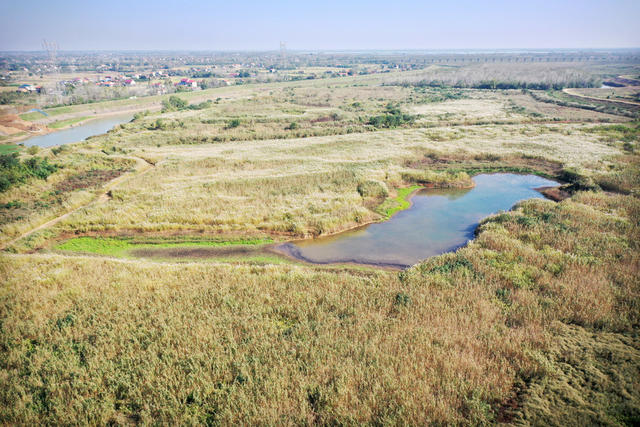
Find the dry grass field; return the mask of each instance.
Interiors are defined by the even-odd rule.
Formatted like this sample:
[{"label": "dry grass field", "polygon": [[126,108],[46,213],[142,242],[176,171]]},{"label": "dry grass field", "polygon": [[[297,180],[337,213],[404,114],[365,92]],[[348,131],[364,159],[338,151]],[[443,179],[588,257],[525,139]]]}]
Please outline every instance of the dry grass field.
[{"label": "dry grass field", "polygon": [[[19,154],[22,160],[43,156],[59,167],[46,179],[30,179],[0,194],[0,351],[0,422],[8,424],[377,424],[633,425],[640,422],[640,304],[640,127],[629,112],[555,103],[555,92],[421,87],[394,84],[398,76],[386,75],[253,85],[208,90],[181,97],[194,108],[163,108],[158,99],[139,101],[139,110],[149,110],[106,134],[69,146]],[[502,171],[534,173],[559,180],[568,198],[562,201],[530,200],[482,221],[474,240],[455,252],[428,259],[402,272],[355,265],[309,265],[254,251],[246,258],[138,259],[126,252],[139,241],[142,247],[246,247],[296,238],[326,235],[385,218],[400,207],[411,188],[468,185],[470,175]],[[566,67],[543,75],[545,81],[585,77]],[[454,70],[449,78],[479,79],[492,70],[484,68],[475,74]],[[59,115],[65,119],[85,113],[90,106],[74,106]],[[407,72],[407,81],[422,80],[436,71]],[[113,101],[94,107],[106,111],[130,104]]]}]

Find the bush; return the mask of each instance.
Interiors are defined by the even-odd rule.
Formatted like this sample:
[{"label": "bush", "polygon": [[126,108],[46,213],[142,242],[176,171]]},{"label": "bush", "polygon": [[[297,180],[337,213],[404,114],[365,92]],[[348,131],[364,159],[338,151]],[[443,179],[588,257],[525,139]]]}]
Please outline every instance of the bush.
[{"label": "bush", "polygon": [[209,108],[212,106],[212,102],[211,100],[207,100],[198,104],[192,104],[188,106],[188,109],[193,110],[200,110],[204,109]]},{"label": "bush", "polygon": [[384,198],[388,196],[388,190],[386,184],[383,182],[372,180],[368,180],[358,184],[357,190],[361,197],[367,197]]},{"label": "bush", "polygon": [[48,159],[41,159],[37,157],[30,158],[24,161],[20,161],[16,152],[11,154],[0,155],[0,192],[4,192],[14,185],[24,182],[30,178],[46,179],[51,174],[57,170],[58,166],[48,163]]},{"label": "bush", "polygon": [[410,170],[401,173],[401,176],[404,181],[435,187],[446,188],[461,188],[473,186],[473,182],[467,173],[463,172],[437,172],[426,170]]},{"label": "bush", "polygon": [[156,121],[151,124],[148,128],[151,130],[165,130],[169,127],[168,126],[164,120],[159,118]]},{"label": "bush", "polygon": [[407,306],[410,304],[411,300],[410,296],[404,293],[397,293],[395,297],[394,304],[396,305],[403,306]]},{"label": "bush", "polygon": [[188,102],[178,97],[179,96],[172,95],[167,99],[162,101],[162,112],[175,111],[183,110],[187,108]]},{"label": "bush", "polygon": [[39,151],[39,147],[35,145],[28,147],[27,152],[28,154],[33,155],[37,154]]},{"label": "bush", "polygon": [[227,127],[229,129],[239,127],[241,123],[239,119],[233,119],[228,122]]},{"label": "bush", "polygon": [[385,114],[371,117],[367,123],[377,128],[390,128],[397,127],[402,125],[411,123],[415,120],[415,116],[410,115],[402,113],[399,108],[393,106],[392,104],[387,105]]},{"label": "bush", "polygon": [[54,147],[51,150],[53,154],[57,156],[59,154],[63,152],[68,150],[67,146],[65,145],[60,145],[62,146]]},{"label": "bush", "polygon": [[138,112],[134,114],[133,121],[136,121],[150,114],[150,110],[146,110],[142,112]]}]

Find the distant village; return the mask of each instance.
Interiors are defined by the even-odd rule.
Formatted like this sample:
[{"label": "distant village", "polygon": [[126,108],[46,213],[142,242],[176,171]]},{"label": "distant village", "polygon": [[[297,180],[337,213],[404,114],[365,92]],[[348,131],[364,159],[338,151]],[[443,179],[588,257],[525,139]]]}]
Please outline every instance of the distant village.
[{"label": "distant village", "polygon": [[[185,77],[176,82],[172,82],[173,86],[179,89],[197,89],[201,86],[195,78],[216,78],[218,85],[230,85],[234,83],[238,84],[238,79],[257,77],[260,73],[254,69],[228,72],[218,72],[210,68],[198,68],[194,67],[187,70],[155,71],[147,73],[100,75],[94,78],[84,77],[77,77],[67,80],[61,80],[56,83],[64,87],[77,87],[85,85],[94,85],[100,87],[132,87],[143,83],[159,90],[167,87],[167,80],[173,77],[186,74],[193,76],[193,78]],[[295,72],[307,79],[312,78],[343,77],[359,74],[372,74],[385,71],[374,69],[368,70],[340,69],[338,70],[327,70],[319,74],[304,75],[303,71],[294,72],[290,79],[294,81],[303,77],[296,78]],[[24,93],[43,92],[43,86],[24,83],[17,88],[15,92]],[[263,69],[263,73],[274,74],[282,71],[272,67]],[[393,69],[400,70],[412,69],[409,67],[393,67]],[[239,64],[235,64],[231,67],[244,67]],[[30,73],[26,67],[23,72]],[[228,77],[226,79],[220,76]]]},{"label": "distant village", "polygon": [[[41,105],[55,105],[81,103],[92,101],[200,90],[215,87],[244,84],[331,78],[409,70],[422,68],[422,64],[411,63],[404,59],[385,63],[355,63],[340,55],[297,55],[285,56],[275,53],[262,56],[223,54],[212,56],[158,56],[130,57],[120,54],[94,56],[79,54],[66,54],[53,60],[40,54],[26,55],[0,56],[0,86],[12,91],[15,98],[3,97],[12,102],[33,102],[33,95],[45,95],[40,100]],[[98,62],[101,58],[108,61]]]},{"label": "distant village", "polygon": [[[99,76],[95,78],[83,77],[76,77],[69,80],[60,80],[56,84],[63,87],[78,87],[86,85],[94,85],[100,87],[132,87],[144,83],[160,90],[166,86],[164,79],[168,79],[171,77],[165,72],[153,72],[146,74],[133,74],[127,75],[123,74],[119,74]],[[20,85],[15,91],[19,93],[40,93],[44,90],[42,86],[25,83]],[[183,78],[178,82],[173,83],[174,87],[189,89],[198,89],[198,81],[188,78]]]}]

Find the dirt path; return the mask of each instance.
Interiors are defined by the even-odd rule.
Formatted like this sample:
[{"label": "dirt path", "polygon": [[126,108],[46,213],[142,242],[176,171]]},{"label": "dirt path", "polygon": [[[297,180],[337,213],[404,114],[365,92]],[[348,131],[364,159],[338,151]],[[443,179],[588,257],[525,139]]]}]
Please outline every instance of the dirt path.
[{"label": "dirt path", "polygon": [[570,88],[566,88],[561,90],[566,94],[570,96],[587,100],[606,103],[610,104],[619,105],[635,108],[640,108],[640,103],[635,102],[631,101],[619,100],[614,100],[585,95],[576,92]]},{"label": "dirt path", "polygon": [[46,229],[60,222],[80,210],[95,204],[99,204],[104,203],[110,200],[109,192],[119,185],[136,177],[138,177],[150,171],[155,165],[148,162],[140,157],[130,156],[122,156],[122,158],[131,159],[136,161],[136,170],[130,173],[126,173],[110,181],[103,187],[103,191],[87,203],[75,208],[44,223],[22,234],[3,245],[1,250],[5,250],[20,240],[29,236],[38,231]]}]

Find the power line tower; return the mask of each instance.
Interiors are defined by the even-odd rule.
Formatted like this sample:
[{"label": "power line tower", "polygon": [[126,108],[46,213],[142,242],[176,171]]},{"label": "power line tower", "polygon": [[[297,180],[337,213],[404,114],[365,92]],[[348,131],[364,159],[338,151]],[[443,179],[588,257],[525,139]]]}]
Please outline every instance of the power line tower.
[{"label": "power line tower", "polygon": [[50,66],[55,70],[56,68],[56,61],[58,48],[58,44],[53,41],[48,41],[44,38],[42,41],[42,47],[45,52],[47,52],[48,57]]},{"label": "power line tower", "polygon": [[[42,46],[43,50],[47,53],[48,58],[48,62],[52,70],[52,74],[54,75],[54,79],[56,79],[55,75],[56,75],[58,71],[56,63],[57,63],[57,53],[59,48],[57,42],[53,41],[48,41],[44,38],[42,41]],[[55,85],[54,94],[57,100],[57,103],[60,103],[61,95],[61,89],[58,87],[60,82],[56,82]]]},{"label": "power line tower", "polygon": [[287,57],[286,46],[286,42],[282,41],[280,43],[280,47],[281,67],[284,69],[288,68],[287,67]]}]

